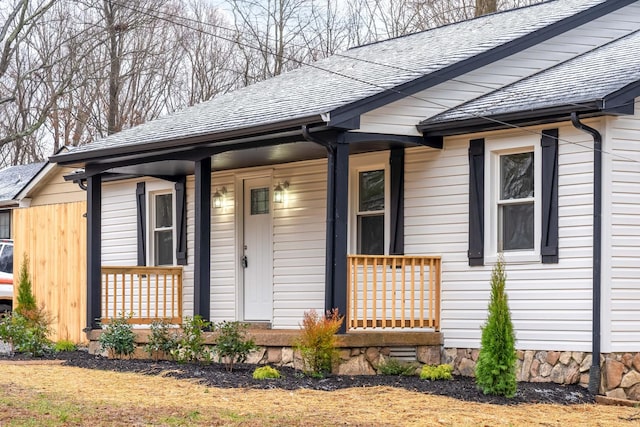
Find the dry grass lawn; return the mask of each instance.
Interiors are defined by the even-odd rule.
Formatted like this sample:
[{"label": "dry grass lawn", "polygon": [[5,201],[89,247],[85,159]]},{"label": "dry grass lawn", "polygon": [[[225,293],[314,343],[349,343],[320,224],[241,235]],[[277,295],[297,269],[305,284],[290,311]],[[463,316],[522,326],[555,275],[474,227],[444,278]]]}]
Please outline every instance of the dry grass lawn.
[{"label": "dry grass lawn", "polygon": [[520,426],[529,425],[552,426],[640,426],[640,408],[619,407],[600,405],[577,405],[573,406],[539,405],[502,406],[464,402],[449,398],[432,396],[388,387],[359,388],[328,392],[304,390],[294,391],[279,390],[221,389],[203,386],[194,382],[165,377],[98,371],[54,365],[20,365],[2,363],[0,367],[0,426],[219,426],[343,426]]}]

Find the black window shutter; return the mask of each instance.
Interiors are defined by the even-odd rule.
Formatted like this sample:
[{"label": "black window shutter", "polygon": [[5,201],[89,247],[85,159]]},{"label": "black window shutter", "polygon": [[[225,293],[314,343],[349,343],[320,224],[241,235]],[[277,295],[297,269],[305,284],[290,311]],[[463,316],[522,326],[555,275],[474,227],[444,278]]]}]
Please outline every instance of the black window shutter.
[{"label": "black window shutter", "polygon": [[542,263],[558,263],[558,129],[542,130],[541,146],[542,150],[542,217],[541,232],[542,236],[541,247],[541,251]]},{"label": "black window shutter", "polygon": [[484,139],[475,139],[470,141],[469,150],[469,238],[468,257],[470,266],[479,266],[484,264],[484,157],[485,153],[484,146]]},{"label": "black window shutter", "polygon": [[392,148],[390,152],[390,191],[391,195],[390,226],[390,240],[389,255],[404,255],[404,147]]},{"label": "black window shutter", "polygon": [[146,211],[145,182],[138,182],[136,188],[136,196],[137,218],[137,266],[146,266]]},{"label": "black window shutter", "polygon": [[182,177],[175,183],[176,205],[176,234],[177,238],[176,247],[176,260],[178,265],[187,265],[187,247],[186,243],[187,237],[186,210],[187,206],[186,199],[186,177]]}]

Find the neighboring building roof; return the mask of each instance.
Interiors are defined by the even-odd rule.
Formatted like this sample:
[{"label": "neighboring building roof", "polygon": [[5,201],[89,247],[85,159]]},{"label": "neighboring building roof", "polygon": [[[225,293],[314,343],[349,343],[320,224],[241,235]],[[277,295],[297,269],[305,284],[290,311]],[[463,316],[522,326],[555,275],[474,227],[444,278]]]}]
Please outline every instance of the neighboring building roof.
[{"label": "neighboring building roof", "polygon": [[572,59],[439,114],[422,122],[418,127],[424,131],[448,128],[459,130],[474,123],[489,125],[497,118],[517,114],[523,114],[531,116],[544,116],[545,112],[559,113],[570,111],[618,110],[633,107],[633,99],[640,94],[640,55],[636,55],[640,42],[640,30]]},{"label": "neighboring building roof", "polygon": [[8,167],[0,171],[0,206],[12,204],[16,196],[31,180],[44,166],[47,163],[44,162],[38,163]]},{"label": "neighboring building roof", "polygon": [[626,0],[611,1],[595,0],[555,0],[518,9],[489,15],[386,41],[365,45],[218,97],[178,112],[115,134],[62,155],[52,157],[53,161],[68,162],[130,152],[151,151],[155,149],[242,137],[251,134],[307,124],[325,124],[338,127],[362,113],[459,75],[547,39],[593,18],[593,14],[601,15],[631,2]]}]

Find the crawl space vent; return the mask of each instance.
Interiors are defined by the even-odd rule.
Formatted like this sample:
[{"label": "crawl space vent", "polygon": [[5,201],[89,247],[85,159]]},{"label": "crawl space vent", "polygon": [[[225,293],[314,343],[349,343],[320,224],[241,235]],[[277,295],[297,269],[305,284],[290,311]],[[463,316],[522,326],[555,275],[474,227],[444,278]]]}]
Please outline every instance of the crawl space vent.
[{"label": "crawl space vent", "polygon": [[417,360],[416,351],[416,347],[392,347],[390,351],[389,357],[395,359],[403,361],[411,362],[415,362]]}]

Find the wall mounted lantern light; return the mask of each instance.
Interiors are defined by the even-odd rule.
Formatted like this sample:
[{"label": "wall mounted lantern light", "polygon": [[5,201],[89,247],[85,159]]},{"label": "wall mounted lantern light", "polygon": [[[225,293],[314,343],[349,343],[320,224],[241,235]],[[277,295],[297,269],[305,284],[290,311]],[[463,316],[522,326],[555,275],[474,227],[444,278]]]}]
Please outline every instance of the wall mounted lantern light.
[{"label": "wall mounted lantern light", "polygon": [[289,186],[289,185],[288,181],[286,181],[282,183],[278,183],[274,190],[273,194],[275,203],[283,203],[285,199],[285,193]]},{"label": "wall mounted lantern light", "polygon": [[221,189],[216,189],[215,193],[213,195],[213,202],[214,208],[220,208],[223,206],[224,198],[227,192],[226,188],[222,187]]}]

